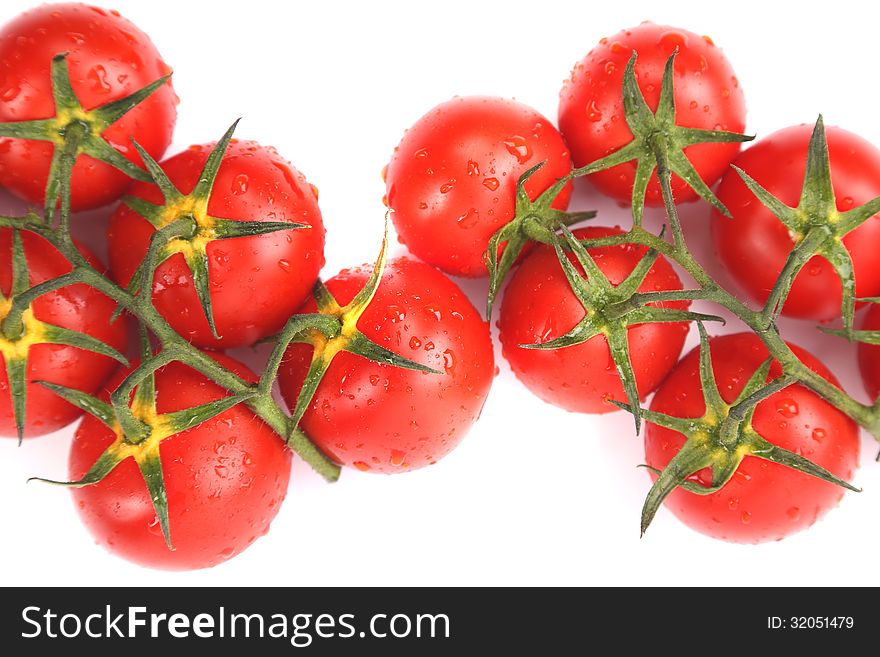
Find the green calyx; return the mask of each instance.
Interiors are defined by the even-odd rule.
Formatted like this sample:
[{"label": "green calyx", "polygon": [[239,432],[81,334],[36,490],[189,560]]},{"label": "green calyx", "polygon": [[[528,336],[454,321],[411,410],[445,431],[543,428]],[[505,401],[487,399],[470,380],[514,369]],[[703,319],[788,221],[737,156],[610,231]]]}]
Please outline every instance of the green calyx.
[{"label": "green calyx", "polygon": [[128,196],[123,199],[124,203],[151,223],[157,230],[151,237],[150,250],[129,284],[129,291],[136,294],[140,290],[150,290],[155,269],[164,261],[178,253],[183,256],[191,273],[196,292],[213,336],[219,338],[214,320],[209,281],[209,263],[207,247],[212,241],[262,235],[287,230],[311,228],[308,224],[268,221],[238,221],[211,216],[208,211],[212,189],[225,154],[239,120],[230,127],[209,154],[201,175],[191,193],[183,194],[173,184],[157,162],[138,144],[133,142],[146,165],[152,180],[163,194],[164,203],[160,205],[151,203],[138,197]]},{"label": "green calyx", "polygon": [[84,154],[118,169],[135,180],[149,181],[147,173],[127,159],[103,138],[104,131],[157,90],[170,79],[170,75],[162,77],[130,95],[89,110],[85,110],[72,88],[66,59],[67,52],[53,57],[51,68],[52,91],[55,107],[55,116],[49,119],[0,123],[0,136],[7,137],[51,142],[54,146],[45,194],[45,217],[48,224],[52,223],[56,207],[60,198],[62,205],[61,221],[66,221],[70,202],[70,178],[74,163],[80,154]]},{"label": "green calyx", "polygon": [[[561,266],[572,291],[585,310],[584,318],[564,335],[543,343],[519,345],[523,348],[545,350],[569,347],[583,343],[601,334],[607,341],[611,355],[635,420],[636,432],[640,431],[641,416],[638,412],[640,400],[629,352],[628,328],[639,324],[696,321],[724,321],[721,317],[661,306],[656,304],[699,298],[695,290],[678,290],[639,294],[639,289],[658,257],[657,250],[648,250],[624,281],[615,287],[606,277],[588,251],[566,227],[561,227],[562,240],[556,235],[552,235],[552,243]],[[568,253],[573,254],[583,271],[583,276],[571,260]]]},{"label": "green calyx", "polygon": [[289,343],[302,343],[312,345],[313,351],[310,366],[291,413],[292,438],[318,387],[336,355],[343,350],[378,363],[410,370],[436,374],[440,372],[399,355],[372,341],[357,328],[358,321],[369,306],[378,290],[387,260],[388,244],[388,223],[386,215],[384,236],[380,252],[367,283],[348,304],[341,306],[320,279],[314,286],[313,295],[318,308],[318,314],[292,316],[278,336],[267,366],[259,385],[260,389],[268,393]]},{"label": "green calyx", "polygon": [[[682,418],[644,409],[636,411],[647,421],[682,434],[687,438],[685,444],[662,471],[650,468],[657,476],[647,496],[642,510],[641,531],[643,535],[662,503],[671,492],[680,486],[693,494],[707,495],[717,492],[730,480],[745,457],[752,456],[780,464],[856,492],[860,490],[804,457],[774,445],[757,433],[752,425],[752,419],[757,405],[772,395],[795,383],[791,377],[784,376],[767,382],[772,359],[765,361],[750,378],[741,392],[732,404],[727,404],[721,397],[712,368],[710,346],[705,328],[698,322],[700,334],[699,372],[706,410],[701,418]],[[706,468],[711,468],[711,484],[706,486],[692,480],[693,475]]]},{"label": "green calyx", "polygon": [[753,194],[785,225],[795,242],[781,273],[764,306],[763,317],[766,327],[772,325],[779,315],[796,276],[814,255],[821,255],[832,265],[839,277],[842,288],[842,313],[844,332],[852,332],[855,303],[855,276],[852,259],[842,240],[849,233],[865,222],[880,210],[880,196],[863,205],[844,212],[838,210],[832,184],[828,149],[823,119],[820,114],[810,140],[800,201],[796,207],[789,207],[770,193],[744,171],[733,166]]},{"label": "green calyx", "polygon": [[569,226],[582,221],[594,218],[597,214],[593,211],[568,213],[551,207],[561,191],[571,180],[571,175],[562,178],[548,188],[533,201],[525,190],[525,182],[546,164],[541,162],[531,168],[519,177],[516,187],[515,212],[514,218],[494,233],[491,237],[484,257],[489,274],[489,285],[486,314],[487,319],[491,319],[494,301],[506,276],[530,241],[550,244],[556,231],[562,226]]},{"label": "green calyx", "polygon": [[241,395],[234,395],[179,411],[161,414],[157,412],[156,401],[155,371],[175,359],[172,355],[164,358],[153,358],[146,331],[141,327],[142,362],[123,382],[111,396],[112,405],[81,391],[46,382],[39,382],[73,405],[94,416],[114,433],[115,439],[80,480],[64,482],[40,478],[34,480],[71,487],[82,487],[97,484],[126,459],[133,458],[141,472],[167,545],[173,550],[169,521],[168,504],[160,451],[163,441],[209,420],[256,395],[256,391]]},{"label": "green calyx", "polygon": [[677,47],[666,63],[657,111],[651,111],[636,81],[634,68],[637,56],[635,50],[626,66],[623,82],[623,103],[626,122],[633,136],[633,140],[615,152],[573,171],[572,177],[587,175],[633,160],[637,162],[631,200],[634,226],[641,226],[648,184],[656,168],[661,179],[674,173],[702,197],[725,215],[730,216],[727,210],[699,175],[683,151],[690,146],[702,143],[722,143],[751,141],[753,137],[725,131],[688,128],[677,125],[673,89],[673,66],[678,50]]},{"label": "green calyx", "polygon": [[28,360],[31,348],[37,345],[50,344],[70,346],[110,357],[124,365],[128,364],[127,359],[115,349],[90,335],[44,322],[36,317],[32,305],[33,301],[42,294],[65,286],[75,282],[73,275],[63,276],[33,287],[29,287],[29,273],[20,230],[13,230],[12,251],[12,283],[9,297],[0,294],[0,349],[6,369],[19,443],[23,440],[26,417]]}]

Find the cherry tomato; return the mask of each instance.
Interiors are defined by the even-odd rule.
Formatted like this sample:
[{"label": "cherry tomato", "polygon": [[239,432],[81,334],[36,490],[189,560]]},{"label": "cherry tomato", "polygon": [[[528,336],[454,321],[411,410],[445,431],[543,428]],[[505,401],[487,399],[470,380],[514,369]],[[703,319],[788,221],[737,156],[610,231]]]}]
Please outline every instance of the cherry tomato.
[{"label": "cherry tomato", "polygon": [[[405,258],[389,260],[375,296],[356,326],[368,339],[415,362],[431,367],[439,373],[418,372],[378,363],[344,351],[336,354],[300,424],[313,441],[337,462],[369,472],[396,473],[433,464],[457,446],[480,415],[494,376],[493,350],[487,324],[457,286],[432,266]],[[294,343],[288,350],[279,377],[281,392],[289,407],[294,406],[311,359],[312,346]],[[341,305],[349,302],[364,285],[373,269],[366,266],[343,271],[325,284]],[[300,308],[302,313],[316,312],[312,300]]]},{"label": "cherry tomato", "polygon": [[[505,291],[501,308],[499,326],[503,354],[518,379],[543,400],[570,411],[586,413],[603,413],[619,410],[607,400],[627,401],[605,337],[598,335],[578,345],[550,350],[524,349],[518,345],[547,342],[565,334],[585,317],[584,308],[571,289],[552,247],[543,245],[534,249],[515,271]],[[681,352],[688,329],[688,323],[656,323],[631,326],[627,329],[631,360],[639,394],[642,398],[656,388],[675,364]],[[633,269],[647,250],[632,244],[588,250],[612,285],[619,285]],[[682,289],[681,281],[667,261],[660,256],[638,289],[643,292]],[[620,233],[619,229],[592,226],[573,231],[579,239],[592,239]],[[669,308],[687,309],[687,301],[662,304]],[[570,260],[580,269],[572,254]]]},{"label": "cherry tomato", "polygon": [[[516,101],[492,97],[473,96],[454,98],[433,108],[409,129],[394,152],[386,171],[386,201],[399,236],[412,253],[450,274],[471,277],[486,276],[487,271],[483,258],[492,235],[514,217],[515,187],[519,176],[543,160],[547,163],[525,183],[525,189],[532,200],[558,179],[569,173],[571,165],[568,149],[551,122],[531,108]],[[571,185],[566,185],[552,206],[563,211],[567,207]]]},{"label": "cherry tomato", "polygon": [[[865,388],[872,400],[877,399],[880,394],[880,346],[862,343],[858,344],[858,358],[861,375]],[[865,316],[862,329],[872,331],[880,331],[880,306],[871,304]]]},{"label": "cherry tomato", "polygon": [[[722,179],[717,194],[733,216],[733,221],[713,210],[712,233],[716,251],[721,261],[741,286],[754,299],[765,302],[795,242],[788,229],[750,192],[737,173],[731,169]],[[812,126],[800,125],[777,131],[742,152],[734,163],[788,206],[796,207],[800,198]],[[845,212],[880,195],[880,150],[857,135],[836,127],[826,127],[833,186],[838,209]],[[784,315],[821,321],[833,320],[841,315],[841,287],[838,275],[825,258],[817,256],[810,260],[796,278],[782,311]],[[843,241],[853,261],[857,297],[880,295],[880,266],[877,266],[875,245],[880,241],[880,220],[876,215],[845,236]]]},{"label": "cherry tomato", "polygon": [[[704,497],[678,488],[666,499],[666,506],[686,525],[709,536],[739,543],[755,543],[780,539],[810,526],[830,509],[838,504],[844,493],[844,489],[787,467],[747,455],[729,482],[718,492]],[[758,434],[779,447],[798,453],[844,479],[850,480],[858,464],[859,446],[858,428],[853,421],[807,388],[794,384],[757,405],[752,424]],[[753,374],[770,354],[754,334],[740,333],[710,339],[713,369],[720,393],[726,403],[732,403]],[[651,410],[679,417],[701,417],[705,410],[699,375],[699,352],[698,348],[687,354],[659,388],[651,403]],[[649,424],[645,433],[646,462],[657,469],[664,468],[685,442],[680,433]],[[793,352],[808,367],[836,385],[837,381],[826,367],[808,352],[792,345]],[[711,475],[708,469],[697,473],[695,480],[702,485],[710,485]],[[769,375],[774,378],[781,374],[781,368],[774,362]]]},{"label": "cherry tomato", "polygon": [[[26,420],[24,437],[34,437],[55,431],[73,422],[83,413],[43,386],[32,382],[45,381],[93,394],[119,365],[109,357],[74,347],[47,343],[34,343],[27,350]],[[128,338],[127,323],[123,318],[111,323],[110,318],[115,308],[114,301],[85,284],[75,284],[41,295],[32,304],[33,317],[40,322],[87,334],[124,353]],[[67,273],[72,269],[64,256],[42,237],[23,231],[21,235],[29,272],[29,282],[32,286]],[[12,437],[17,435],[11,395],[4,354],[4,365],[0,367],[0,435]],[[12,230],[4,227],[0,232],[0,284],[4,297],[8,298],[12,284]],[[101,268],[96,258],[79,244],[80,252],[97,268]],[[5,349],[15,345],[0,335],[0,345]],[[9,307],[5,305],[0,310],[3,320],[8,315]],[[26,327],[25,340],[30,335]]]},{"label": "cherry tomato", "polygon": [[[182,253],[176,253],[159,266],[154,276],[153,297],[155,305],[175,330],[195,344],[204,347],[226,348],[250,344],[279,330],[308,295],[324,262],[324,227],[317,201],[317,190],[308,184],[305,178],[273,149],[253,142],[232,140],[217,174],[207,209],[209,215],[228,220],[306,223],[310,228],[282,231],[257,236],[212,240],[206,246],[213,314],[220,340],[213,337],[193,283],[192,273]],[[147,251],[154,226],[123,203],[109,221],[108,236],[111,270],[120,284],[127,285]],[[191,192],[199,178],[213,144],[191,147],[163,162],[162,167],[174,185],[185,195]],[[163,203],[163,196],[155,185],[137,182],[131,190],[131,194],[157,204]]]},{"label": "cherry tomato", "polygon": [[[51,60],[55,55],[66,52],[72,88],[86,111],[127,96],[170,72],[148,36],[119,13],[77,3],[43,4],[20,15],[0,29],[0,121],[20,121],[52,118],[55,114],[50,73]],[[177,99],[169,82],[103,132],[104,138],[127,158],[140,166],[142,161],[129,140],[133,138],[153,156],[159,159],[170,143],[176,119]],[[53,150],[51,142],[0,138],[0,184],[30,203],[42,204]],[[74,211],[102,206],[118,198],[130,183],[130,179],[117,169],[81,154],[73,168],[71,206]]]},{"label": "cherry tomato", "polygon": [[[213,567],[239,553],[267,532],[285,497],[291,470],[291,455],[281,439],[242,403],[201,424],[161,441],[160,451],[168,504],[170,534],[175,550],[168,549],[141,473],[133,458],[126,458],[98,484],[71,489],[81,518],[97,541],[115,555],[145,566],[173,570]],[[156,373],[157,413],[170,413],[225,397],[229,393],[186,365],[174,362]],[[70,479],[79,480],[113,441],[116,435],[96,418],[87,416],[76,432],[70,454]],[[211,354],[216,361],[250,381],[256,382],[256,376],[240,363],[220,353]],[[113,389],[122,381],[125,371],[113,377],[106,390]]]},{"label": "cherry tomato", "polygon": [[[657,109],[665,63],[675,48],[679,49],[674,66],[674,94],[677,125],[692,128],[741,132],[745,129],[745,103],[742,90],[731,66],[721,50],[708,38],[674,27],[644,23],[604,39],[576,65],[560,92],[559,121],[560,130],[571,149],[575,166],[583,166],[621,148],[634,138],[625,120],[622,95],[623,73],[634,50],[638,55],[635,70],[640,89],[652,111]],[[740,148],[738,143],[690,145],[684,152],[703,180],[710,186],[721,177]],[[594,174],[589,177],[600,191],[624,204],[630,204],[636,162],[629,162]],[[677,176],[672,177],[672,190],[676,202],[695,201],[697,194]],[[659,183],[654,174],[647,189],[646,204],[653,206],[663,206]]]}]

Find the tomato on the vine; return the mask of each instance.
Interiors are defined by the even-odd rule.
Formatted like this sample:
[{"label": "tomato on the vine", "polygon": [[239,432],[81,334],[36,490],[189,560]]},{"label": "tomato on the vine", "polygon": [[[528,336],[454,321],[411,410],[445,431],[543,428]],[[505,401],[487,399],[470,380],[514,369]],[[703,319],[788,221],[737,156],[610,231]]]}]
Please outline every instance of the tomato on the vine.
[{"label": "tomato on the vine", "polygon": [[[664,503],[685,525],[710,536],[738,543],[755,543],[779,539],[806,528],[839,503],[844,493],[843,488],[779,464],[746,455],[725,487],[712,494],[700,495],[678,488],[670,494]],[[850,480],[858,464],[860,444],[857,426],[851,419],[804,386],[796,384],[777,392],[758,404],[751,422],[754,430],[767,441],[804,457],[846,480]],[[731,404],[770,353],[756,335],[741,333],[710,338],[711,360],[719,392],[726,403]],[[698,348],[687,354],[661,385],[652,400],[650,410],[681,418],[699,418],[705,410],[699,371],[699,352]],[[683,434],[649,423],[645,433],[646,464],[662,470],[686,442]],[[803,349],[791,345],[793,352],[808,367],[836,386],[838,382],[823,364]],[[711,485],[711,474],[707,468],[697,473],[692,479],[703,486]],[[770,370],[770,378],[780,377],[781,369],[775,361]]]},{"label": "tomato on the vine", "polygon": [[[657,109],[665,64],[670,55],[678,48],[675,64],[674,92],[676,124],[684,127],[741,133],[745,127],[745,103],[742,90],[730,64],[722,52],[710,39],[682,29],[647,22],[604,39],[576,65],[560,92],[559,127],[571,150],[575,166],[581,167],[619,149],[633,139],[624,117],[622,86],[624,70],[634,50],[638,55],[635,70],[640,90],[652,111]],[[703,180],[710,185],[719,179],[741,147],[736,142],[697,144],[687,147],[684,152]],[[590,180],[604,193],[626,204],[630,204],[636,165],[629,162],[590,175]],[[697,199],[696,192],[676,176],[672,177],[672,192],[677,203]],[[648,185],[646,203],[653,206],[663,206],[658,179],[655,174]]]},{"label": "tomato on the vine", "polygon": [[[112,358],[73,346],[41,342],[41,326],[26,327],[22,341],[12,342],[0,333],[0,347],[3,353],[0,364],[0,436],[16,436],[16,425],[9,379],[5,365],[7,350],[18,351],[17,346],[33,339],[34,343],[27,346],[26,397],[24,437],[34,437],[55,431],[71,423],[81,415],[81,411],[34,381],[47,381],[93,394],[118,366]],[[128,339],[127,322],[123,319],[110,322],[116,304],[103,294],[85,284],[74,284],[40,295],[31,306],[33,318],[38,322],[86,334],[124,353]],[[71,265],[58,250],[43,238],[33,233],[22,231],[21,238],[28,269],[29,286],[33,286],[71,271]],[[4,227],[0,232],[0,288],[5,299],[10,295],[13,280],[12,251],[13,247],[12,230]],[[101,268],[95,257],[82,246],[76,245],[95,268]],[[5,319],[11,306],[7,301],[0,308],[0,318]]]},{"label": "tomato on the vine", "polygon": [[[305,228],[227,239],[215,239],[211,225],[199,226],[199,233],[157,267],[153,282],[153,303],[176,331],[198,346],[220,348],[248,345],[279,330],[310,292],[324,261],[325,231],[317,200],[317,189],[273,149],[252,141],[232,141],[219,167],[207,205],[208,221],[213,217],[240,222],[281,222],[305,224]],[[119,283],[127,285],[143,260],[156,227],[123,202],[111,218],[108,233],[111,271]],[[182,195],[193,192],[214,144],[193,146],[160,164],[165,173]],[[200,248],[206,252],[211,304],[219,340],[212,334],[200,301],[192,270],[185,256]],[[165,202],[158,186],[136,182],[130,195],[159,205]],[[175,207],[167,208],[170,214],[162,220],[167,223],[180,218]]]},{"label": "tomato on the vine", "polygon": [[[55,117],[50,68],[54,56],[66,52],[72,89],[86,110],[123,98],[168,74],[170,70],[147,35],[117,12],[77,3],[40,5],[20,15],[0,29],[0,121],[23,121]],[[141,166],[141,160],[131,143],[132,137],[154,157],[160,158],[170,143],[176,119],[177,99],[169,81],[104,131],[103,138],[126,158]],[[0,185],[31,203],[42,205],[54,147],[51,142],[20,139],[0,138]],[[102,206],[118,198],[130,183],[130,178],[116,168],[81,154],[74,165],[71,183],[71,206],[74,211]]]},{"label": "tomato on the vine", "polygon": [[[285,498],[291,470],[291,454],[281,438],[241,403],[195,427],[162,440],[160,452],[167,497],[170,532],[174,550],[169,550],[142,474],[132,457],[124,460],[98,484],[71,489],[82,521],[98,542],[114,554],[141,565],[172,570],[194,569],[214,566],[241,552],[266,532]],[[188,366],[174,362],[156,372],[157,413],[179,411],[225,397],[228,392]],[[69,469],[72,481],[80,479],[117,436],[108,427],[89,414],[78,428],[71,448]],[[211,353],[212,359],[249,381],[256,382],[256,376],[242,364],[223,354]],[[128,372],[120,372],[109,382],[104,394],[116,387]]]},{"label": "tomato on the vine", "polygon": [[[461,290],[447,277],[429,265],[406,258],[389,260],[375,295],[356,326],[371,341],[414,362],[432,368],[435,372],[414,371],[372,361],[344,350],[336,353],[299,425],[321,449],[339,463],[370,472],[397,473],[433,464],[457,446],[480,415],[494,376],[493,350],[488,326]],[[313,347],[307,344],[291,344],[279,373],[280,390],[289,407],[293,408],[312,359]],[[344,270],[325,284],[340,305],[350,302],[371,276],[371,266]],[[316,303],[310,300],[300,309],[300,313],[315,313]]]},{"label": "tomato on the vine", "polygon": [[[500,338],[504,355],[518,379],[543,400],[570,411],[589,413],[603,413],[618,410],[609,400],[627,402],[626,397],[605,336],[597,335],[582,343],[564,348],[543,350],[524,348],[520,345],[548,342],[565,334],[585,317],[585,309],[573,292],[553,248],[543,245],[535,248],[516,269],[504,293],[499,320]],[[626,328],[630,357],[639,395],[641,399],[656,388],[675,364],[681,352],[689,328],[686,322],[639,324]],[[611,284],[617,286],[630,274],[647,251],[643,246],[627,245],[593,248],[588,251]],[[661,256],[656,261],[639,287],[641,292],[682,289],[681,281],[668,262]],[[577,239],[595,239],[622,233],[619,229],[591,226],[573,231]],[[668,308],[687,309],[688,303],[684,301],[662,303]],[[569,253],[569,259],[583,272],[573,255]]]},{"label": "tomato on the vine", "polygon": [[[796,242],[788,228],[755,197],[735,171],[731,170],[722,179],[716,194],[732,215],[732,220],[713,210],[712,233],[716,251],[721,261],[748,295],[762,303],[766,300]],[[740,154],[734,163],[781,201],[792,207],[797,207],[801,193],[812,126],[801,125],[782,129],[758,141]],[[837,127],[825,127],[832,183],[838,210],[845,211],[861,205],[880,195],[880,150],[859,136]],[[823,256],[813,256],[796,278],[782,309],[784,315],[827,322],[841,315],[841,284],[837,272]],[[880,295],[880,268],[876,263],[876,245],[880,240],[880,219],[875,215],[842,238],[853,264],[857,298]]]},{"label": "tomato on the vine", "polygon": [[[496,97],[471,96],[454,98],[433,108],[408,130],[395,150],[385,173],[386,201],[399,237],[412,253],[449,274],[472,277],[486,276],[484,257],[489,240],[496,231],[514,218],[515,186],[521,174],[543,161],[545,165],[525,182],[525,191],[532,200],[571,170],[571,161],[567,146],[551,122],[535,110],[519,102]],[[567,184],[554,201],[553,207],[562,211],[567,207],[571,186]]]}]

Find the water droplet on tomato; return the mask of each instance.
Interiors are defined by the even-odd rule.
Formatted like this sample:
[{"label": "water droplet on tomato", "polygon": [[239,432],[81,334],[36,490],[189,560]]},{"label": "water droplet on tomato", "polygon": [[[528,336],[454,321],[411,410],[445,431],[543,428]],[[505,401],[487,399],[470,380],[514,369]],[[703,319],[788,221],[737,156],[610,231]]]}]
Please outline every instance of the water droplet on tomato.
[{"label": "water droplet on tomato", "polygon": [[697,101],[696,100],[692,100],[689,104],[689,109],[693,110],[697,109],[699,105]]},{"label": "water droplet on tomato", "polygon": [[319,200],[319,190],[317,186],[313,184],[310,183],[309,186],[311,192],[316,202]]},{"label": "water droplet on tomato", "polygon": [[221,551],[219,556],[224,559],[228,559],[235,555],[236,551],[234,547],[227,547]]},{"label": "water droplet on tomato", "polygon": [[388,168],[388,164],[387,164],[382,167],[382,168],[380,173],[382,182],[386,182]]},{"label": "water droplet on tomato", "polygon": [[798,507],[790,507],[786,512],[786,514],[790,520],[794,522],[800,519],[801,512]]},{"label": "water droplet on tomato", "polygon": [[838,205],[840,210],[848,210],[852,208],[854,204],[854,200],[850,197],[844,197],[839,201]]},{"label": "water droplet on tomato", "polygon": [[453,351],[448,349],[443,352],[444,370],[449,374],[453,374],[456,366],[456,360],[455,355]]},{"label": "water droplet on tomato", "polygon": [[818,442],[822,442],[825,438],[827,434],[826,430],[822,428],[815,428],[811,434],[812,439]]},{"label": "water droplet on tomato", "polygon": [[612,60],[607,60],[604,65],[604,70],[607,75],[612,75],[615,71],[617,67],[616,63]]},{"label": "water droplet on tomato", "polygon": [[280,269],[288,274],[292,268],[290,262],[284,259],[280,259],[277,264]]},{"label": "water droplet on tomato", "polygon": [[721,90],[721,96],[724,98],[728,98],[730,95],[730,90],[726,87]]},{"label": "water droplet on tomato", "polygon": [[459,228],[466,229],[474,227],[479,221],[479,211],[475,208],[470,208],[467,212],[457,218],[457,224]]},{"label": "water droplet on tomato", "polygon": [[712,39],[708,36],[704,35],[702,38],[708,45],[713,46],[715,45]]},{"label": "water droplet on tomato", "polygon": [[456,182],[457,181],[453,178],[440,186],[439,191],[444,194],[450,192],[453,188]]},{"label": "water droplet on tomato", "polygon": [[9,86],[0,93],[0,100],[3,100],[5,102],[10,102],[14,100],[21,92],[21,88],[17,84],[13,84],[13,86]]},{"label": "water droplet on tomato", "polygon": [[66,35],[69,41],[75,45],[79,46],[84,44],[86,40],[83,34],[75,32],[68,32]]},{"label": "water droplet on tomato", "polygon": [[428,204],[425,202],[423,201],[418,203],[418,208],[423,210],[428,208]]},{"label": "water droplet on tomato", "polygon": [[776,409],[783,417],[792,418],[798,415],[799,408],[796,402],[791,399],[784,399],[777,402]]},{"label": "water droplet on tomato", "polygon": [[246,174],[238,174],[233,179],[231,187],[231,191],[233,195],[241,195],[247,192],[248,189],[249,179]]},{"label": "water droplet on tomato", "polygon": [[518,135],[513,135],[503,142],[503,143],[508,152],[516,157],[519,163],[522,164],[526,163],[532,156],[532,151],[526,139]]},{"label": "water droplet on tomato", "polygon": [[738,507],[739,503],[739,499],[737,498],[731,497],[728,501],[728,508],[731,510],[736,510]]},{"label": "water droplet on tomato", "polygon": [[625,46],[618,41],[613,41],[610,47],[611,52],[617,54],[622,54],[630,52]]},{"label": "water droplet on tomato", "polygon": [[406,453],[400,450],[394,449],[391,452],[389,461],[392,466],[399,467],[403,465],[406,455]]},{"label": "water droplet on tomato", "polygon": [[215,474],[220,478],[226,478],[228,475],[228,468],[223,465],[218,465],[214,467]]},{"label": "water droplet on tomato", "polygon": [[750,512],[744,511],[741,515],[741,520],[743,524],[748,524],[750,523],[752,518],[752,514]]},{"label": "water droplet on tomato", "polygon": [[422,345],[422,344],[421,340],[414,336],[410,338],[409,344],[410,348],[416,350],[414,349],[419,349]]},{"label": "water droplet on tomato", "polygon": [[467,165],[467,176],[480,176],[480,171],[478,163],[472,160],[468,160]]},{"label": "water droplet on tomato", "polygon": [[353,466],[360,471],[365,472],[370,470],[370,465],[365,462],[361,461],[357,461],[353,463]]},{"label": "water droplet on tomato", "polygon": [[602,120],[603,116],[601,111],[598,107],[594,98],[586,107],[587,119],[592,122],[598,122]]},{"label": "water droplet on tomato", "polygon": [[433,342],[429,341],[424,344],[424,350],[426,351],[430,351],[434,350],[435,346]]},{"label": "water droplet on tomato", "polygon": [[497,190],[500,184],[497,178],[490,177],[485,179],[484,179],[482,184],[491,191]]},{"label": "water droplet on tomato", "polygon": [[686,49],[688,44],[688,38],[686,34],[673,30],[662,32],[659,38],[658,45],[669,47],[671,49],[678,47],[682,50]]},{"label": "water droplet on tomato", "polygon": [[106,69],[101,65],[96,65],[91,69],[87,75],[87,79],[90,81],[92,90],[96,92],[96,93],[105,94],[109,93],[112,89],[106,78],[107,74]]},{"label": "water droplet on tomato", "polygon": [[414,156],[417,159],[423,159],[427,157],[429,152],[425,148],[415,151]]}]

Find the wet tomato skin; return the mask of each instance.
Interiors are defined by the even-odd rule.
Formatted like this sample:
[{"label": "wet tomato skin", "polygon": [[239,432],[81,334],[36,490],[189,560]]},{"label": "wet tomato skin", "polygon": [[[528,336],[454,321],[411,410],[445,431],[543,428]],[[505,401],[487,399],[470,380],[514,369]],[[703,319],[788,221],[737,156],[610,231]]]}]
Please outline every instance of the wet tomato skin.
[{"label": "wet tomato skin", "polygon": [[[465,96],[452,99],[435,107],[418,120],[405,134],[395,151],[385,172],[387,205],[399,237],[416,256],[452,275],[478,277],[487,275],[484,254],[491,236],[514,217],[515,188],[518,177],[543,160],[545,165],[529,178],[524,188],[532,200],[571,170],[569,150],[559,133],[549,120],[533,109],[517,101],[487,96]],[[570,197],[571,185],[565,185],[552,206],[564,211]]]},{"label": "wet tomato skin", "polygon": [[[72,88],[86,110],[123,98],[171,72],[147,35],[117,12],[77,3],[42,4],[21,14],[0,29],[0,121],[21,121],[53,118],[55,111],[50,74],[51,60],[55,55],[66,52]],[[170,143],[176,119],[177,99],[170,81],[104,131],[103,137],[128,159],[141,166],[141,159],[131,144],[132,137],[154,158],[161,158]],[[50,142],[0,138],[0,185],[31,203],[42,206],[53,148]],[[71,185],[71,208],[76,211],[103,206],[119,198],[132,180],[115,168],[81,154],[73,169]]]},{"label": "wet tomato skin", "polygon": [[[435,463],[456,447],[480,415],[494,376],[494,358],[487,324],[460,289],[442,273],[426,264],[403,257],[389,261],[374,299],[356,324],[369,339],[404,357],[437,370],[435,374],[412,371],[374,362],[346,352],[337,353],[300,425],[318,446],[337,462],[364,471],[389,474],[403,472]],[[278,377],[282,394],[289,407],[294,406],[313,352],[311,345],[293,344],[287,352]],[[327,281],[328,288],[340,304],[348,303],[365,284],[372,270],[367,266],[345,270]],[[314,301],[308,301],[299,311],[303,313],[316,312]]]},{"label": "wet tomato skin", "polygon": [[[756,543],[778,540],[809,527],[839,503],[845,492],[842,488],[786,467],[747,455],[729,482],[718,492],[704,497],[678,488],[667,499],[664,505],[689,527],[712,537],[736,543]],[[860,446],[858,428],[853,421],[804,386],[793,385],[758,404],[753,420],[753,428],[768,441],[807,458],[846,480],[851,480],[858,464]],[[754,334],[739,333],[710,339],[713,368],[720,393],[725,402],[732,403],[749,378],[768,357],[767,349]],[[705,409],[699,377],[699,352],[698,348],[687,354],[658,389],[651,403],[651,410],[679,417],[700,417]],[[664,468],[685,442],[682,434],[648,423],[645,433],[646,462],[657,469]],[[797,357],[811,369],[836,385],[837,381],[823,364],[803,349],[790,345]],[[711,481],[710,471],[697,472],[696,480],[705,486]],[[775,378],[782,372],[775,362],[769,375]]]},{"label": "wet tomato skin", "polygon": [[[240,404],[200,425],[165,439],[159,446],[168,499],[170,532],[175,551],[168,550],[141,473],[132,457],[121,462],[101,483],[71,490],[81,519],[98,543],[115,555],[143,566],[171,570],[188,570],[215,566],[241,552],[267,532],[285,497],[291,470],[291,454],[280,438],[247,407]],[[173,412],[225,397],[229,393],[189,367],[175,362],[157,372],[157,412]],[[93,416],[87,416],[76,432],[70,454],[69,474],[72,480],[80,479],[116,436]],[[219,363],[251,382],[258,378],[242,364],[223,354],[209,352]],[[120,383],[125,372],[120,372],[108,383],[107,392]]]}]

